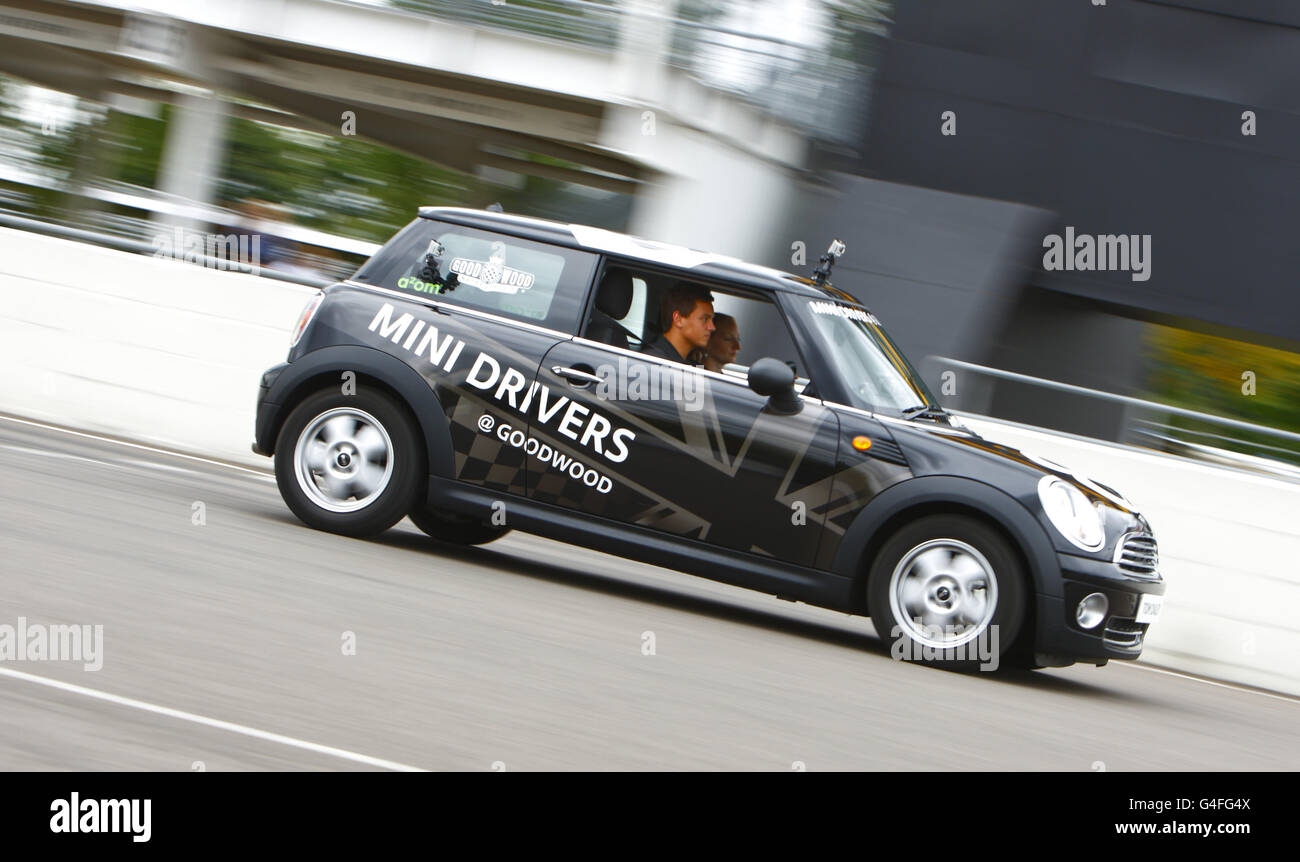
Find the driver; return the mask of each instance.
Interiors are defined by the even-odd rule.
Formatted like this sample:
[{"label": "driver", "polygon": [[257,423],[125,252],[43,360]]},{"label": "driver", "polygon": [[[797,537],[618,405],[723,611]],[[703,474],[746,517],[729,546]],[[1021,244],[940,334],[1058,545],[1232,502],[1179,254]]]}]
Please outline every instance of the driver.
[{"label": "driver", "polygon": [[688,358],[694,349],[707,347],[710,336],[715,331],[712,293],[700,285],[679,280],[664,294],[661,304],[661,323],[665,328],[663,332],[645,344],[642,349],[643,353],[681,363],[699,364]]}]

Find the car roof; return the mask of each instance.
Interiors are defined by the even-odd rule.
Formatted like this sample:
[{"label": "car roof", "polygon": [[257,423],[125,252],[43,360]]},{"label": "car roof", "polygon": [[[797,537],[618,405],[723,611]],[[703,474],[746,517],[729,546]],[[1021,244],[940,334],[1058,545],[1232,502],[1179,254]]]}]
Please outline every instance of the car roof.
[{"label": "car roof", "polygon": [[863,305],[857,298],[830,285],[820,286],[808,278],[751,263],[737,258],[660,242],[590,226],[563,223],[550,220],[479,209],[431,206],[418,209],[421,217],[508,234],[552,244],[633,259],[650,264],[692,271],[701,278],[737,282],[749,287],[790,292],[818,299]]}]

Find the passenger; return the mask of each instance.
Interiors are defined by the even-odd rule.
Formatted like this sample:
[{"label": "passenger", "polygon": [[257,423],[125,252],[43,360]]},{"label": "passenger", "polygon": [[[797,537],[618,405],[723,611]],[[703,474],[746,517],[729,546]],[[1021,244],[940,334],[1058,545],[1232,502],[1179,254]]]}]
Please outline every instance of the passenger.
[{"label": "passenger", "polygon": [[738,325],[734,317],[723,313],[714,314],[713,322],[716,327],[703,351],[702,365],[708,370],[721,373],[724,365],[735,362],[741,345],[738,332]]},{"label": "passenger", "polygon": [[665,294],[661,303],[661,324],[665,327],[662,333],[646,343],[642,348],[643,353],[681,363],[694,364],[689,357],[694,349],[705,348],[714,329],[713,316],[713,298],[710,292],[703,286],[686,282],[677,282]]}]

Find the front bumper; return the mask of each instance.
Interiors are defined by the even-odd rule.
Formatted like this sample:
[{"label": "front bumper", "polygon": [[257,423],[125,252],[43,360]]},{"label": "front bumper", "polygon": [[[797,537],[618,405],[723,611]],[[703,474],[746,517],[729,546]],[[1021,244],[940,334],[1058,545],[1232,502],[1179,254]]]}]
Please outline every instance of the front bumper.
[{"label": "front bumper", "polygon": [[[1149,625],[1134,620],[1142,594],[1164,595],[1165,583],[1162,579],[1141,577],[1124,572],[1111,562],[1064,553],[1057,553],[1061,571],[1062,596],[1036,595],[1037,625],[1036,650],[1039,665],[1062,666],[1078,661],[1101,663],[1110,659],[1133,660],[1140,656]],[[1078,604],[1087,594],[1101,592],[1108,599],[1109,609],[1102,623],[1089,630],[1081,628],[1074,617]]]},{"label": "front bumper", "polygon": [[257,400],[254,441],[250,449],[256,454],[269,457],[273,454],[275,442],[276,420],[280,411],[280,405],[268,400],[268,395],[276,380],[289,364],[281,363],[267,370],[261,377]]}]

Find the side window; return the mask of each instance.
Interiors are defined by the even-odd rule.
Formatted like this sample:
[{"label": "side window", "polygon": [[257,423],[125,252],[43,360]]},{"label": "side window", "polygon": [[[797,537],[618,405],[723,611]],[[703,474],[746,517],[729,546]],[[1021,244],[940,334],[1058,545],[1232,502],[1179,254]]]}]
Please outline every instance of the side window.
[{"label": "side window", "polygon": [[708,349],[711,365],[726,359],[722,372],[743,377],[754,362],[761,358],[772,357],[791,365],[799,379],[799,386],[807,385],[806,372],[788,327],[775,304],[771,301],[742,294],[725,293],[714,289],[714,330]]},{"label": "side window", "polygon": [[588,339],[622,347],[643,349],[663,332],[663,305],[676,285],[686,284],[707,290],[712,297],[714,332],[706,336],[702,330],[690,334],[708,343],[696,344],[688,355],[690,363],[745,380],[748,367],[760,358],[772,357],[787,363],[796,371],[798,389],[809,384],[803,363],[785,319],[773,300],[759,293],[722,288],[703,282],[694,282],[687,272],[672,273],[638,269],[619,261],[612,261],[604,270],[586,331]]},{"label": "side window", "polygon": [[416,219],[359,271],[354,280],[404,292],[438,296],[437,300],[574,333],[596,261],[594,254],[428,219]]}]

